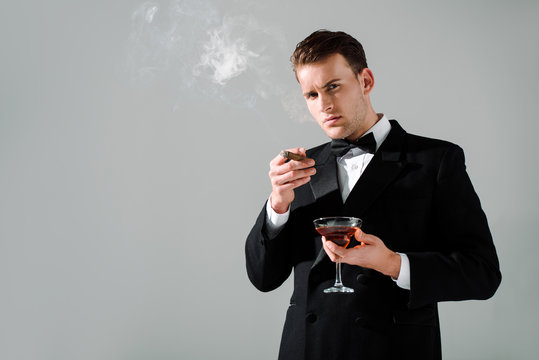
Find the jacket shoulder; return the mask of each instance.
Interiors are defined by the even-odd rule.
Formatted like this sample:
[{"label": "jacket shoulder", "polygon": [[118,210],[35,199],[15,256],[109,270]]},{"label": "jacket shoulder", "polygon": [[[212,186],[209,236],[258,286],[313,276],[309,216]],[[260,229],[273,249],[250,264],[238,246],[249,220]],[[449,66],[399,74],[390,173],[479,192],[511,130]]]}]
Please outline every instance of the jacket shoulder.
[{"label": "jacket shoulder", "polygon": [[414,134],[406,133],[406,143],[410,149],[438,149],[442,151],[446,151],[450,149],[460,149],[460,146],[456,144],[449,141],[440,139],[422,136]]},{"label": "jacket shoulder", "polygon": [[460,161],[464,162],[464,150],[458,145],[449,141],[412,134],[407,133],[405,136],[406,152],[409,159],[427,158],[433,160],[431,161],[439,162],[443,159],[460,159]]}]

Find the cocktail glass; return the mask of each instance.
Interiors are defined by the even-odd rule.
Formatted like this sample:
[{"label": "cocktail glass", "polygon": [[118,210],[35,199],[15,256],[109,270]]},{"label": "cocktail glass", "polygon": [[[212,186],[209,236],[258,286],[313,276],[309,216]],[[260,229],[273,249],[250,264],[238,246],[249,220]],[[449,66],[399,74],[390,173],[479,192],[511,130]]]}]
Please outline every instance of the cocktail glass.
[{"label": "cocktail glass", "polygon": [[[326,240],[331,241],[340,246],[345,247],[349,244],[351,238],[354,234],[362,225],[362,220],[354,217],[324,217],[313,220],[313,222],[317,232],[326,238]],[[339,259],[336,260],[336,279],[333,286],[324,290],[324,293],[353,293],[354,289],[344,286],[341,277],[341,263]]]}]

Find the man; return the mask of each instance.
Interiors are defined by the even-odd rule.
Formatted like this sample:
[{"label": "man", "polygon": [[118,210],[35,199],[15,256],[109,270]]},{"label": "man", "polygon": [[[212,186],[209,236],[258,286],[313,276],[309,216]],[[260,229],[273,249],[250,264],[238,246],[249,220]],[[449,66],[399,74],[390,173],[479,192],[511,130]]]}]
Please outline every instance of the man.
[{"label": "man", "polygon": [[[437,302],[471,299],[487,299],[494,294],[501,280],[498,260],[486,219],[466,171],[462,148],[450,143],[406,133],[397,122],[375,112],[369,99],[375,80],[367,64],[361,44],[347,33],[321,30],[314,33],[298,44],[291,60],[309,110],[331,141],[307,151],[301,148],[288,149],[308,158],[298,161],[288,161],[278,154],[270,163],[271,195],[246,240],[247,272],[252,283],[261,291],[269,291],[281,286],[294,268],[294,288],[282,335],[279,359],[441,359],[441,349]],[[364,224],[355,234],[356,242],[343,249],[316,234],[312,221],[317,218],[336,215],[360,217]],[[336,260],[341,260],[343,283],[356,291],[350,294],[325,294],[322,290],[333,284]]]}]

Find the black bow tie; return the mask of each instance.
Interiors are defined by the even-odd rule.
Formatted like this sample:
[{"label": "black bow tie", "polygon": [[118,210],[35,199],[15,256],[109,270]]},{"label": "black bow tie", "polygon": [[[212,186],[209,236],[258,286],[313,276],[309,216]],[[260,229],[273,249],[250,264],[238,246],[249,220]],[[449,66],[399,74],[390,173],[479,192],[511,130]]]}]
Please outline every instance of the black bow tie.
[{"label": "black bow tie", "polygon": [[359,139],[354,142],[350,142],[344,139],[337,139],[331,141],[331,151],[336,157],[340,157],[344,155],[351,149],[355,147],[359,148],[366,152],[370,153],[374,153],[376,149],[376,142],[374,136],[372,132],[371,132],[359,138]]}]

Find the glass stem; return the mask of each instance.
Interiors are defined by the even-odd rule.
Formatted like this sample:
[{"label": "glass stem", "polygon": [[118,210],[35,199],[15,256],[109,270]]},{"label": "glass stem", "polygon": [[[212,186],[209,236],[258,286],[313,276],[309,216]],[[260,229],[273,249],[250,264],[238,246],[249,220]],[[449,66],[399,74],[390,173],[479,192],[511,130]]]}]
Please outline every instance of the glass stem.
[{"label": "glass stem", "polygon": [[342,262],[338,261],[336,263],[336,278],[335,282],[334,287],[343,287],[343,284],[341,280],[341,263]]}]

